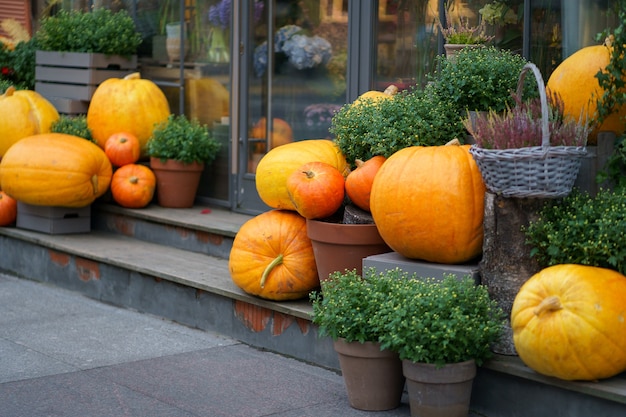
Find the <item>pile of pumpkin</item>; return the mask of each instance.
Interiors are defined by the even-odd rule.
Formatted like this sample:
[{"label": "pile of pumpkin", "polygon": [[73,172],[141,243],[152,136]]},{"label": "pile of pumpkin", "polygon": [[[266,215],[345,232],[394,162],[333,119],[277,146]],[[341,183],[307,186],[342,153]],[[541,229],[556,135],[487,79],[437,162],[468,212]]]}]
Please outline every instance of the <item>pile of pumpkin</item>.
[{"label": "pile of pumpkin", "polygon": [[51,132],[51,127],[61,116],[50,102],[34,91],[25,90],[17,91],[11,87],[0,97],[0,111],[3,115],[0,125],[0,225],[11,225],[17,217],[16,200],[31,205],[67,207],[85,207],[110,190],[113,198],[120,205],[130,208],[139,208],[147,206],[153,198],[156,180],[151,168],[137,162],[146,156],[146,144],[152,134],[155,125],[166,120],[170,113],[169,104],[163,92],[152,81],[141,79],[137,72],[122,79],[112,78],[100,84],[94,93],[88,109],[87,123],[96,143],[71,135]]}]

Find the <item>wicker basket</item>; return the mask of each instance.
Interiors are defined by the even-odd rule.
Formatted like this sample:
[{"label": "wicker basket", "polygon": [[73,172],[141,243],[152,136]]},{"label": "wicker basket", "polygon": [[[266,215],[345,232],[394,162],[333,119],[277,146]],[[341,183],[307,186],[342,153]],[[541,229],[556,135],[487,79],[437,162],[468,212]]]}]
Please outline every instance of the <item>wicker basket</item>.
[{"label": "wicker basket", "polygon": [[579,171],[582,159],[586,153],[585,147],[569,146],[550,146],[550,134],[548,124],[548,104],[543,79],[537,67],[531,63],[527,63],[521,72],[517,87],[517,94],[521,96],[525,74],[531,70],[536,78],[539,90],[542,110],[542,146],[498,150],[484,149],[472,144],[470,151],[477,163],[488,191],[506,197],[529,198],[554,198],[565,197],[570,193]]}]

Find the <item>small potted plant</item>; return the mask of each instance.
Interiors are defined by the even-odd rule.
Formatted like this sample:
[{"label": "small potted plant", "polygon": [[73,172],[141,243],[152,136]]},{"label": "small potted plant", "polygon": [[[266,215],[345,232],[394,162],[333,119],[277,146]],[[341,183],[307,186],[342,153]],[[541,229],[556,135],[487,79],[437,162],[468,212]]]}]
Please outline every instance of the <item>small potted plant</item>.
[{"label": "small potted plant", "polygon": [[452,25],[448,15],[447,26],[444,28],[440,21],[438,25],[442,35],[445,39],[444,48],[446,52],[446,58],[453,61],[456,59],[456,54],[461,50],[470,47],[483,46],[495,37],[486,35],[485,30],[485,26],[482,21],[478,26],[469,26],[469,18],[461,18],[458,25]]},{"label": "small potted plant", "polygon": [[[220,149],[220,143],[214,139],[207,126],[201,124],[196,120],[190,120],[184,115],[170,115],[167,120],[157,125],[147,143],[147,151],[150,158],[150,165],[157,177],[157,194],[159,206],[175,208],[192,207],[199,182],[204,167],[215,159]],[[192,174],[190,178],[185,174]]]},{"label": "small potted plant", "polygon": [[[395,279],[395,273],[387,273],[388,284],[386,298],[380,302],[372,322],[384,330],[378,335],[382,348],[398,352],[406,379],[412,415],[428,416],[432,415],[467,416],[473,380],[476,373],[476,367],[492,356],[491,345],[500,337],[504,322],[504,315],[494,300],[490,299],[487,289],[481,285],[477,285],[470,276],[459,278],[450,274],[439,280],[433,278]],[[420,394],[428,391],[428,396]]]},{"label": "small potted plant", "polygon": [[[383,329],[373,320],[379,306],[387,297],[387,290],[391,281],[371,268],[366,271],[363,278],[356,270],[335,271],[327,280],[321,281],[321,291],[313,292],[311,296],[313,311],[312,322],[319,326],[319,337],[330,337],[337,352],[348,395],[349,402],[352,407],[363,410],[376,411],[391,409],[399,406],[405,381],[402,372],[402,367],[397,353],[389,350],[381,350],[378,340]],[[398,269],[386,276],[396,275],[398,280],[406,278]]]},{"label": "small potted plant", "polygon": [[[62,97],[80,101],[89,101],[96,87],[107,78],[115,77],[121,78],[137,69],[137,60],[136,52],[143,39],[137,31],[133,20],[126,11],[113,12],[102,7],[89,12],[60,10],[56,15],[43,18],[40,23],[40,27],[34,36],[38,49],[35,56],[37,69],[37,91],[47,97]],[[84,72],[79,78],[76,74],[77,70]]]}]

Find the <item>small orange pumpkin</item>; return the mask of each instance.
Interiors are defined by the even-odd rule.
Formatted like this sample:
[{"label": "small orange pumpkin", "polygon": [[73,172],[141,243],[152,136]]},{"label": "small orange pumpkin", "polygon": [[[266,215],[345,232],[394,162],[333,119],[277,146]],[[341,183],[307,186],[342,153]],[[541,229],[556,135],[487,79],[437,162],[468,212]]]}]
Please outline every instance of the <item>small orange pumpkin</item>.
[{"label": "small orange pumpkin", "polygon": [[328,217],[337,211],[343,203],[345,191],[345,181],[341,172],[335,167],[326,163],[317,161],[305,164],[294,172],[288,177],[286,185],[289,196],[297,212],[306,219],[318,219]]},{"label": "small orange pumpkin", "polygon": [[12,224],[16,221],[17,215],[17,201],[2,191],[0,191],[0,226],[7,226]]},{"label": "small orange pumpkin", "polygon": [[155,175],[151,169],[144,165],[136,164],[126,164],[115,171],[112,178],[111,185],[111,192],[114,200],[123,207],[130,208],[142,208],[146,206],[151,202],[154,195],[156,180]]},{"label": "small orange pumpkin", "polygon": [[483,232],[483,218],[485,187],[479,170],[469,151],[469,145],[424,146],[416,146],[402,149],[390,156],[377,173],[372,188],[370,202],[372,215],[382,238],[393,250],[408,258],[448,264],[462,263],[470,260],[482,252]]},{"label": "small orange pumpkin", "polygon": [[356,168],[346,177],[345,184],[345,189],[346,193],[352,202],[358,207],[366,211],[370,212],[370,198],[373,182],[377,172],[386,160],[386,157],[380,155],[373,157],[367,161],[355,160]]},{"label": "small orange pumpkin", "polygon": [[120,167],[129,164],[133,164],[139,160],[141,151],[141,146],[139,140],[134,134],[127,132],[118,132],[110,136],[105,143],[104,149],[107,156],[113,165]]},{"label": "small orange pumpkin", "polygon": [[610,377],[626,371],[626,277],[615,271],[603,268],[582,265],[566,264],[548,267],[531,277],[520,289],[513,303],[511,314],[511,323],[515,348],[523,362],[538,373],[566,380],[596,380]]},{"label": "small orange pumpkin", "polygon": [[319,286],[319,280],[311,242],[307,235],[306,220],[296,212],[281,210],[271,210],[255,217],[244,223],[235,237],[229,258],[229,269],[233,282],[245,292],[262,298],[279,301],[300,299],[308,296],[311,291]]}]

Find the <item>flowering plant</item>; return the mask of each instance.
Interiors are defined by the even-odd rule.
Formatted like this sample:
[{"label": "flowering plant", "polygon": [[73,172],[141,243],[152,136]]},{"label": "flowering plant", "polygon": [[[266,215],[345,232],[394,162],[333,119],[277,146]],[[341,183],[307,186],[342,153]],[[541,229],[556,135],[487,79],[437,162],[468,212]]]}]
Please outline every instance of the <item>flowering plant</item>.
[{"label": "flowering plant", "polygon": [[[326,40],[318,36],[311,37],[302,33],[302,28],[295,25],[287,25],[280,28],[276,33],[274,39],[275,46],[274,51],[277,53],[282,53],[286,55],[289,63],[299,70],[316,67],[320,65],[326,65],[332,56],[332,45]],[[254,66],[255,74],[259,77],[263,75],[267,67],[268,53],[267,42],[264,42],[256,47],[254,53]]]},{"label": "flowering plant", "polygon": [[518,17],[513,9],[502,1],[495,1],[491,3],[487,3],[484,7],[478,10],[484,21],[492,25],[501,26],[517,23]]},{"label": "flowering plant", "polygon": [[461,19],[459,26],[452,25],[450,21],[448,20],[447,28],[444,28],[440,22],[439,27],[443,36],[448,44],[484,44],[492,40],[495,36],[488,36],[485,34],[485,30],[483,22],[477,26],[469,26],[469,19]]}]

